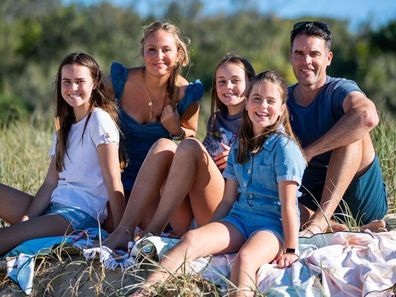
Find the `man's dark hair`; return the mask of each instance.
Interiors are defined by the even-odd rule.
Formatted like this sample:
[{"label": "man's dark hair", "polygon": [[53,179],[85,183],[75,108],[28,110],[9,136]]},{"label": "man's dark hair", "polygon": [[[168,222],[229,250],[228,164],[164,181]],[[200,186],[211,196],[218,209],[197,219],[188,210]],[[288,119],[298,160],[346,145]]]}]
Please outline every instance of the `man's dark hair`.
[{"label": "man's dark hair", "polygon": [[291,47],[293,46],[293,42],[296,37],[296,36],[301,35],[313,36],[324,39],[326,44],[326,46],[330,51],[332,41],[331,32],[326,24],[322,22],[314,21],[302,21],[294,24],[293,28],[291,32],[290,43],[291,41]]}]

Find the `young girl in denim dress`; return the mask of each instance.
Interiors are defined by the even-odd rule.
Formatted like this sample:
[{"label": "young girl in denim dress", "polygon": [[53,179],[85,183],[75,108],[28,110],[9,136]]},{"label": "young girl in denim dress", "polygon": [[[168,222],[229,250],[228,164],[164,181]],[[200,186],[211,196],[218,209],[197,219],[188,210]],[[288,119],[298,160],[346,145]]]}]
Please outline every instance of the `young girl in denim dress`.
[{"label": "young girl in denim dress", "polygon": [[[257,271],[262,264],[274,262],[281,268],[289,266],[298,259],[298,245],[299,215],[297,203],[298,191],[306,164],[304,157],[290,127],[289,118],[286,105],[287,87],[283,78],[275,72],[267,71],[257,75],[253,81],[248,96],[243,121],[238,140],[231,149],[224,175],[227,180],[223,198],[212,219],[211,223],[186,233],[178,244],[165,255],[159,265],[165,269],[158,269],[149,276],[144,287],[148,287],[159,281],[165,281],[169,272],[174,272],[183,267],[184,260],[188,262],[203,256],[227,253],[238,253],[232,266],[230,279],[237,289],[230,289],[230,296],[253,296]],[[134,294],[138,297],[141,291]]]},{"label": "young girl in denim dress", "polygon": [[102,78],[102,73],[99,66],[92,56],[85,53],[73,53],[65,56],[58,69],[56,84],[56,131],[51,151],[51,162],[44,182],[34,197],[28,194],[7,186],[0,184],[0,217],[10,223],[9,227],[0,228],[0,256],[24,241],[34,238],[63,235],[77,230],[98,227],[98,222],[103,222],[109,213],[109,226],[118,225],[125,206],[118,153],[119,133],[116,122],[117,118],[117,112],[114,102],[107,97]]}]

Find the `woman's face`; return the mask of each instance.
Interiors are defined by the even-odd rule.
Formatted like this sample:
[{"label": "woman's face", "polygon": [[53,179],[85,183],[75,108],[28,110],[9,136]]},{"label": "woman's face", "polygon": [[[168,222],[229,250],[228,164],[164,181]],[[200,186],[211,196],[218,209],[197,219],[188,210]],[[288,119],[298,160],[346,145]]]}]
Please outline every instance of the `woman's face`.
[{"label": "woman's face", "polygon": [[220,101],[227,107],[229,114],[233,115],[238,113],[242,111],[243,109],[246,96],[247,84],[247,79],[245,71],[242,67],[237,64],[228,62],[222,65],[217,69],[215,81],[216,81],[216,89],[217,95]]},{"label": "woman's face", "polygon": [[143,53],[144,63],[147,71],[154,75],[164,75],[170,73],[177,62],[179,57],[178,54],[178,50],[175,38],[173,34],[161,29],[154,32],[147,36],[144,42],[143,47]]},{"label": "woman's face", "polygon": [[273,83],[269,81],[261,81],[255,83],[250,93],[247,103],[246,108],[250,119],[253,125],[253,132],[255,136],[262,134],[266,128],[274,124],[277,120],[283,113],[286,107],[282,102],[282,90],[278,85]]},{"label": "woman's face", "polygon": [[61,93],[63,98],[73,109],[76,115],[82,113],[87,113],[90,107],[90,101],[91,97],[95,84],[91,75],[90,69],[88,67],[77,64],[67,64],[62,67],[61,72]]}]

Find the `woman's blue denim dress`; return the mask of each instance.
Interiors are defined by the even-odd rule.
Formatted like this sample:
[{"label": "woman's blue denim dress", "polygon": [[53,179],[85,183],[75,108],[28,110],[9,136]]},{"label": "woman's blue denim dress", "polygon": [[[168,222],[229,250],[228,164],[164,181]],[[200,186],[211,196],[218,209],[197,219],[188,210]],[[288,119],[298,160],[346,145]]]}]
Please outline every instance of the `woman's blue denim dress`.
[{"label": "woman's blue denim dress", "polygon": [[[127,114],[119,103],[119,118],[122,135],[121,142],[124,148],[128,158],[128,164],[122,173],[122,183],[126,192],[130,192],[132,188],[139,170],[151,146],[160,138],[170,138],[170,134],[163,126],[160,122],[156,122],[144,124],[139,123],[133,118]],[[111,78],[114,92],[117,102],[121,100],[126,82],[128,77],[128,68],[117,62],[113,62],[111,66]],[[186,89],[183,98],[178,102],[177,109],[180,116],[185,112],[192,102],[199,101],[205,91],[202,84],[198,79],[194,83],[190,83]]]}]

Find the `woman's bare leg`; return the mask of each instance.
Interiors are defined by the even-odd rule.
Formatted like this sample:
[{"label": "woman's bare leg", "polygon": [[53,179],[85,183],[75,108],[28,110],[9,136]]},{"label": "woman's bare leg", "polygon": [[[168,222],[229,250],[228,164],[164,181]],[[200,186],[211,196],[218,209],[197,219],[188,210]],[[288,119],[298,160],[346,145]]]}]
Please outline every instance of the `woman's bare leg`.
[{"label": "woman's bare leg", "polygon": [[194,216],[199,226],[209,223],[212,216],[215,210],[222,198],[224,190],[224,179],[219,170],[201,143],[195,139],[190,138],[181,142],[177,148],[164,187],[158,207],[145,231],[159,235],[168,222],[170,222],[175,233],[180,236],[188,230]]},{"label": "woman's bare leg", "polygon": [[15,224],[8,227],[0,228],[0,256],[6,253],[19,244],[27,240],[43,237],[64,235],[65,233],[69,233],[74,230],[70,225],[68,221],[59,215],[45,215],[30,219],[26,221]]},{"label": "woman's bare leg", "polygon": [[176,144],[172,141],[168,139],[159,139],[152,147],[149,151],[141,167],[136,179],[132,190],[124,213],[119,225],[122,226],[115,229],[102,244],[112,249],[121,248],[126,249],[128,241],[132,239],[136,227],[139,225],[144,228],[152,216],[157,207],[161,189],[166,178],[176,149]]},{"label": "woman's bare leg", "polygon": [[11,224],[14,224],[20,222],[23,216],[26,212],[31,202],[34,197],[28,194],[8,186],[0,184],[0,218],[6,221]]}]

